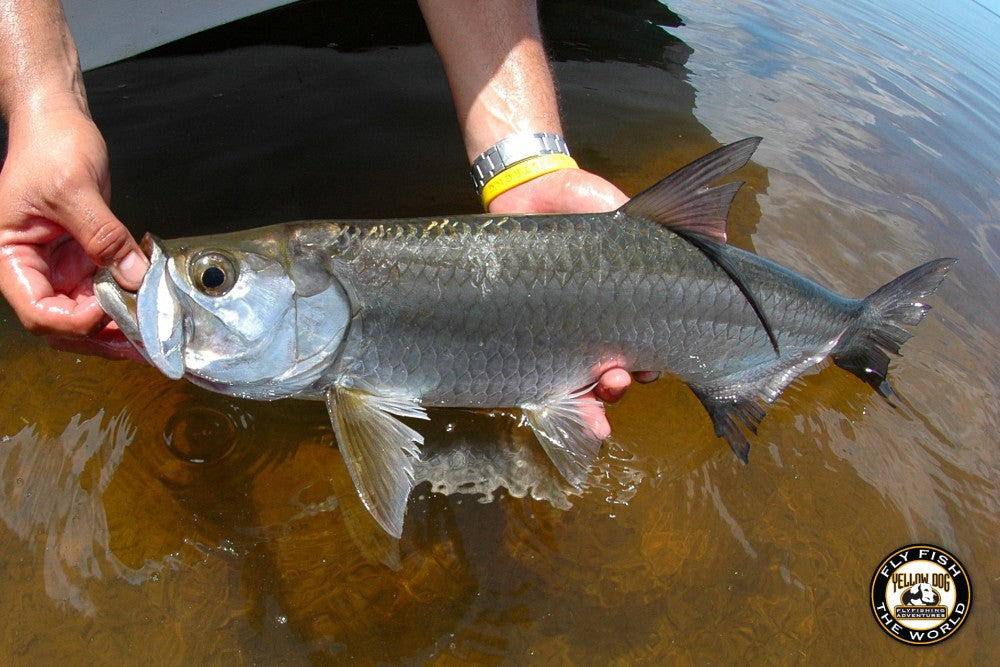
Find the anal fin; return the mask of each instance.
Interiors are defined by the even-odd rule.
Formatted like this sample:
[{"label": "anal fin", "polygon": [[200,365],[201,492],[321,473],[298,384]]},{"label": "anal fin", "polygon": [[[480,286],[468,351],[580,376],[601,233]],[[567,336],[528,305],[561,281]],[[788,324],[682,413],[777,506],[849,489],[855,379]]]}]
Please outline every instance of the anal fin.
[{"label": "anal fin", "polygon": [[326,391],[326,401],[332,424],[346,465],[363,503],[382,528],[393,537],[400,537],[408,498],[414,484],[413,460],[418,457],[417,447],[424,441],[420,434],[399,420],[396,416],[427,419],[426,412],[416,402],[409,399],[379,396],[362,390],[335,385]]},{"label": "anal fin", "polygon": [[720,396],[704,392],[692,387],[692,389],[703,405],[711,418],[716,435],[725,439],[741,462],[748,463],[750,444],[741,428],[741,424],[756,435],[758,426],[765,415],[765,410],[754,397]]},{"label": "anal fin", "polygon": [[587,411],[603,405],[599,401],[585,396],[589,389],[584,391],[540,403],[521,406],[526,419],[549,458],[569,484],[579,491],[586,487],[590,469],[600,450],[603,440],[594,434],[586,418]]},{"label": "anal fin", "polygon": [[773,402],[785,387],[805,371],[821,362],[837,344],[838,338],[834,338],[814,349],[799,349],[793,353],[789,351],[732,376],[716,379],[710,384],[689,383],[690,387],[705,408],[712,420],[716,435],[725,438],[736,455],[744,463],[748,463],[750,444],[744,433],[744,428],[755,435],[766,411],[760,401]]}]

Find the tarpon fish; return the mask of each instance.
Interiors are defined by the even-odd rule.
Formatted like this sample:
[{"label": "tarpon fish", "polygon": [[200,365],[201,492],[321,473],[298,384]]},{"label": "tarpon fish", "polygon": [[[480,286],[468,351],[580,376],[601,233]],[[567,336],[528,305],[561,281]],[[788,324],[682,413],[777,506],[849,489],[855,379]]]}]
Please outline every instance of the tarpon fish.
[{"label": "tarpon fish", "polygon": [[667,372],[683,380],[703,403],[718,433],[744,462],[750,446],[745,432],[755,432],[765,408],[793,379],[828,356],[889,398],[893,393],[886,379],[889,358],[911,335],[900,326],[918,324],[929,308],[923,300],[939,286],[954,259],[936,259],[908,272],[862,299],[843,297],[784,267],[724,243],[729,206],[742,182],[710,185],[746,164],[761,139],[751,137],[719,149],[682,168],[612,212],[565,215],[476,215],[422,219],[296,222],[227,234],[162,241],[147,235],[142,244],[152,263],[137,294],[121,290],[106,271],[94,281],[98,301],[147,360],[170,378],[185,378],[210,390],[252,399],[307,398],[325,400],[337,439],[363,503],[388,533],[400,536],[421,435],[398,417],[426,419],[425,406],[520,408],[548,456],[570,484],[581,490],[601,444],[584,417],[596,404],[586,393],[608,367]]}]

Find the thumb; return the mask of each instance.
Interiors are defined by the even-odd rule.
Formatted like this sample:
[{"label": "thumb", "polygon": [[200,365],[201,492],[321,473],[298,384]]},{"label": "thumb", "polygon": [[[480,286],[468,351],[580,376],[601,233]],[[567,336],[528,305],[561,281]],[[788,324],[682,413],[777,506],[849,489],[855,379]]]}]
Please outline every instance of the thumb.
[{"label": "thumb", "polygon": [[72,232],[93,262],[99,266],[109,268],[115,280],[122,288],[134,291],[138,289],[149,266],[149,262],[124,224],[111,212],[100,193],[95,190],[81,195],[79,203],[73,210],[77,218],[77,224],[68,221],[67,227]]},{"label": "thumb", "polygon": [[[111,273],[117,283],[123,288],[130,291],[137,291],[149,266],[148,260],[137,247],[129,250],[125,257],[110,264]],[[135,245],[133,240],[131,245]]]}]

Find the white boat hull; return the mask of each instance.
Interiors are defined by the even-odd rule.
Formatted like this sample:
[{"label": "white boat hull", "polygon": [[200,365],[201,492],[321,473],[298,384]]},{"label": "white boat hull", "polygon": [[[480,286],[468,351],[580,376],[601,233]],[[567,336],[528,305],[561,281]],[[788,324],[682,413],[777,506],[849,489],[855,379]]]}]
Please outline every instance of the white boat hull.
[{"label": "white boat hull", "polygon": [[285,4],[290,4],[291,0],[173,0],[166,2],[159,0],[63,0],[64,9],[80,55],[82,68],[86,71],[126,58],[192,34]]}]

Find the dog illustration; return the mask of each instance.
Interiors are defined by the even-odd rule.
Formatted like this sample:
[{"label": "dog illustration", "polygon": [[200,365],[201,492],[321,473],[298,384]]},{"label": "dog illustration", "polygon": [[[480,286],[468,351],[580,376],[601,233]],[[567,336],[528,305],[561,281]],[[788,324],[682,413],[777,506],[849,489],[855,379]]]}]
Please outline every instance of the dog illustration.
[{"label": "dog illustration", "polygon": [[913,586],[906,592],[902,595],[901,600],[904,605],[911,606],[931,606],[938,605],[940,601],[940,595],[929,583],[920,583]]}]

